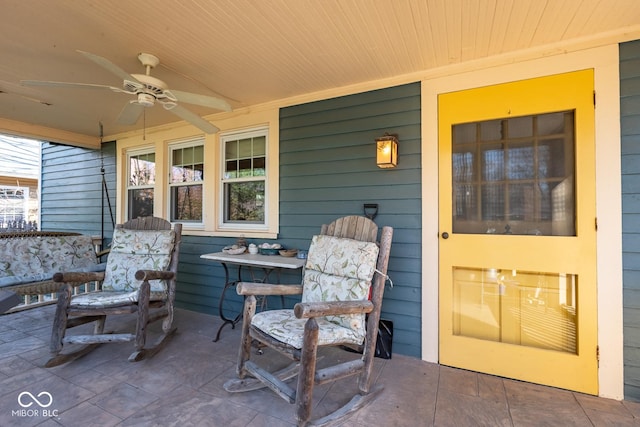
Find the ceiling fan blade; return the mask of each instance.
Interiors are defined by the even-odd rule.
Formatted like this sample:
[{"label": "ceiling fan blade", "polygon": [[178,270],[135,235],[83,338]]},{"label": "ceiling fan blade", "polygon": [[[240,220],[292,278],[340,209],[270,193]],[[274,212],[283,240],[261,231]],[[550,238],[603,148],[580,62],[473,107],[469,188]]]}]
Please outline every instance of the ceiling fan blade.
[{"label": "ceiling fan blade", "polygon": [[219,128],[197,115],[179,105],[177,105],[171,108],[165,108],[169,111],[173,113],[179,117],[192,124],[198,128],[206,133],[211,134],[218,132]]},{"label": "ceiling fan blade", "polygon": [[114,74],[118,76],[122,81],[127,80],[135,82],[140,83],[136,78],[131,75],[112,62],[105,58],[85,51],[78,50],[76,51],[80,53],[92,61]]},{"label": "ceiling fan blade", "polygon": [[144,106],[132,102],[128,102],[124,107],[117,118],[117,123],[125,125],[131,125],[136,124],[144,110]]},{"label": "ceiling fan blade", "polygon": [[232,109],[229,103],[222,99],[214,97],[176,90],[171,89],[169,92],[180,102],[203,106],[225,111],[229,113]]},{"label": "ceiling fan blade", "polygon": [[100,89],[108,89],[119,92],[124,92],[122,89],[106,85],[92,84],[79,83],[67,82],[46,81],[30,80],[20,80],[21,84],[25,86],[38,86],[61,87],[75,87],[79,88]]}]

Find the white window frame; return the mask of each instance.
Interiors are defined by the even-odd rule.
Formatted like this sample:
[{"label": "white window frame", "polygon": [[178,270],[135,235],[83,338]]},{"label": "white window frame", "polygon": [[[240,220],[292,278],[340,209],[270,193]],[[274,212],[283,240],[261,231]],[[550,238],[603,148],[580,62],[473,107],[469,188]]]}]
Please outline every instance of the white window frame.
[{"label": "white window frame", "polygon": [[[133,218],[130,218],[129,199],[130,201],[129,193],[132,190],[147,189],[153,189],[153,204],[152,202],[153,210],[152,215],[155,215],[155,202],[158,196],[158,190],[157,186],[158,176],[158,156],[154,146],[148,146],[130,150],[127,150],[126,154],[125,177],[125,198],[124,196],[125,205],[124,214],[128,221]],[[155,174],[154,183],[147,185],[131,185],[129,180],[131,172],[130,168],[131,164],[131,158],[133,157],[150,154],[154,154]]]},{"label": "white window frame", "polygon": [[[270,164],[269,153],[269,126],[262,126],[245,130],[223,133],[220,134],[219,178],[218,193],[218,204],[217,227],[219,230],[240,232],[244,231],[249,232],[261,232],[268,231],[270,222],[269,213],[269,205],[270,197],[269,188]],[[264,199],[264,220],[261,224],[255,223],[225,222],[226,201],[225,192],[225,184],[236,182],[247,182],[250,181],[263,181],[265,190]],[[228,141],[251,138],[264,137],[265,141],[264,153],[265,159],[265,173],[264,177],[231,178],[225,178],[225,148]]]},{"label": "white window frame", "polygon": [[[172,142],[168,144],[167,167],[167,173],[168,179],[167,183],[166,204],[166,216],[169,221],[182,223],[185,228],[200,229],[204,229],[206,198],[206,188],[205,183],[207,179],[206,168],[207,159],[205,153],[205,138],[197,138],[178,142]],[[173,152],[180,149],[201,146],[203,150],[203,177],[202,181],[192,181],[177,183],[172,183],[171,179],[173,168]],[[172,219],[173,213],[173,206],[171,193],[173,188],[194,185],[200,185],[202,189],[202,209],[200,221],[188,221]]]}]

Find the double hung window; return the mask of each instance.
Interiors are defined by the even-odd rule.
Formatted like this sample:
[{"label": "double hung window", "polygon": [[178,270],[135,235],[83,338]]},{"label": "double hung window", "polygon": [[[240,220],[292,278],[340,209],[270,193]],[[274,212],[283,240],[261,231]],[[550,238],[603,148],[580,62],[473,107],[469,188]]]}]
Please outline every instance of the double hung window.
[{"label": "double hung window", "polygon": [[188,223],[203,223],[203,193],[204,171],[204,140],[198,140],[172,145],[170,147],[170,173],[169,190],[170,221]]},{"label": "double hung window", "polygon": [[138,217],[149,216],[153,216],[154,212],[153,208],[154,204],[154,190],[156,179],[156,166],[155,153],[151,151],[136,151],[128,154],[127,189],[127,209],[128,219],[134,219]]},{"label": "double hung window", "polygon": [[221,137],[224,158],[221,195],[222,199],[222,227],[235,227],[239,225],[251,229],[265,228],[266,220],[266,193],[267,183],[266,164],[267,142],[268,129],[262,128],[240,133],[227,134]]}]

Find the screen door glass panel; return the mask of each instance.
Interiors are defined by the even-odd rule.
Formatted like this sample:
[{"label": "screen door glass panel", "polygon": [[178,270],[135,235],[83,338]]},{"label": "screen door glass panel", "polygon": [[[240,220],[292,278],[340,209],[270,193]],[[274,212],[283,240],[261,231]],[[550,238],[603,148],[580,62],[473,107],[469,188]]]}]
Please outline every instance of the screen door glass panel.
[{"label": "screen door glass panel", "polygon": [[472,234],[501,234],[567,236],[575,236],[575,218],[574,111],[553,113],[452,125],[452,136],[453,232]]},{"label": "screen door glass panel", "polygon": [[577,350],[576,341],[577,320],[576,315],[577,276],[571,274],[528,272],[511,270],[453,267],[453,334],[490,341],[565,352],[575,354]]}]

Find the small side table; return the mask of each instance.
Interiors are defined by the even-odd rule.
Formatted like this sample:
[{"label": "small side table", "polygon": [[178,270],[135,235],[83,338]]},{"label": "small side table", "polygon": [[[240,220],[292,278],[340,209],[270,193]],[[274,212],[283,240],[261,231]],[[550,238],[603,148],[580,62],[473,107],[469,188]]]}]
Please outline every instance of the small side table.
[{"label": "small side table", "polygon": [[[306,260],[293,257],[285,257],[278,255],[273,255],[251,254],[245,253],[238,255],[233,255],[222,252],[202,254],[200,258],[219,262],[223,266],[225,273],[225,281],[219,303],[219,316],[223,320],[223,324],[218,329],[214,342],[219,340],[222,329],[229,323],[233,329],[242,317],[242,311],[233,319],[226,317],[223,312],[223,306],[225,294],[228,288],[235,286],[239,282],[243,281],[241,275],[242,267],[247,267],[251,276],[251,282],[265,283],[268,279],[271,273],[275,270],[279,276],[280,270],[285,269],[294,270],[302,268],[305,264]],[[237,265],[237,280],[230,279],[229,265]],[[254,269],[261,269],[263,274],[262,277],[257,278]]]}]

